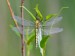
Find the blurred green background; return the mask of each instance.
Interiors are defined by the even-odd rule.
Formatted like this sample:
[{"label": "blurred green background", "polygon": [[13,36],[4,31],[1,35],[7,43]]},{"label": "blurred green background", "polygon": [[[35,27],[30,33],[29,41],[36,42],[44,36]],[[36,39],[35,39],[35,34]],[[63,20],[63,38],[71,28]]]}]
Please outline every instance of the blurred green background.
[{"label": "blurred green background", "polygon": [[[61,14],[62,17],[63,15],[63,20],[59,23],[61,28],[62,26],[64,30],[64,31],[58,34],[53,35],[48,41],[47,44],[46,52],[46,56],[75,56],[75,0],[25,0],[25,5],[29,10],[35,14],[34,9],[34,8],[37,2],[38,4],[39,2],[39,7],[41,11],[44,16],[51,13],[56,13],[61,9],[59,8],[68,6],[69,7],[68,9],[64,9]],[[21,45],[20,41],[21,42],[17,35],[13,32],[9,26],[11,24],[13,24],[13,22],[12,18],[10,14],[10,12],[7,5],[6,0],[0,0],[0,56],[21,56],[20,49]],[[20,0],[10,0],[11,5],[15,14],[16,15],[20,16],[20,7],[19,9],[20,4]],[[23,17],[27,18],[30,18],[25,10],[25,16]],[[39,56],[36,54],[34,55],[34,51],[33,50],[33,54],[32,56],[36,56],[36,55]]]}]

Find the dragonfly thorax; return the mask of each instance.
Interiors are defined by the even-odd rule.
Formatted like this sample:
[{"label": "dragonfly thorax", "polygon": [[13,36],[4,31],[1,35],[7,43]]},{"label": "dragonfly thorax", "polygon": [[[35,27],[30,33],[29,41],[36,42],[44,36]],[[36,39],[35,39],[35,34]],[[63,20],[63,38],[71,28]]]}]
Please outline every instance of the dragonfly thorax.
[{"label": "dragonfly thorax", "polygon": [[40,26],[40,21],[38,20],[36,20],[36,28],[37,30]]}]

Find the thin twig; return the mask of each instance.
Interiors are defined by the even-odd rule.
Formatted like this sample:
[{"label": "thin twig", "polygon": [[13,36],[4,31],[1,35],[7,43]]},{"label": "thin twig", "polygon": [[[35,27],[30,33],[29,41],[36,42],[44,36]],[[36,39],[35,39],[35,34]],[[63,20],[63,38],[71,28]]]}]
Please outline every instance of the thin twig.
[{"label": "thin twig", "polygon": [[15,24],[15,25],[20,32],[20,30],[18,26],[16,19],[15,21],[14,13],[11,7],[9,0],[6,0],[10,11],[10,13]]},{"label": "thin twig", "polygon": [[[21,14],[22,26],[21,24],[22,30],[21,38],[22,50],[22,56],[25,56],[25,48],[24,37],[24,17],[23,8],[21,7]],[[23,6],[24,4],[24,0],[21,0],[21,6]]]}]

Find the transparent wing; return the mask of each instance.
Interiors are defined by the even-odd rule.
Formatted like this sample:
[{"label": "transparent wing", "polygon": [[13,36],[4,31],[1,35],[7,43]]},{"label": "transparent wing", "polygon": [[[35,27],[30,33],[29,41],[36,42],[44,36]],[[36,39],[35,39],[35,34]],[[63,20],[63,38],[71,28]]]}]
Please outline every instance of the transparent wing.
[{"label": "transparent wing", "polygon": [[63,28],[54,28],[50,29],[42,29],[42,30],[45,36],[46,35],[55,34],[63,31]]},{"label": "transparent wing", "polygon": [[55,24],[62,20],[62,17],[55,17],[57,18],[53,18],[47,21],[45,25],[45,26],[49,26],[53,24]]},{"label": "transparent wing", "polygon": [[[24,29],[24,33],[25,35],[30,34],[35,30],[32,26],[31,28],[27,27],[28,28],[25,27]],[[16,27],[13,27],[12,30],[15,31],[16,31],[22,34],[22,29],[23,28],[19,27],[19,31]]]},{"label": "transparent wing", "polygon": [[[34,26],[34,22],[28,20],[24,20],[24,26]],[[20,25],[22,24],[21,19],[21,17],[15,16],[14,16],[17,21]]]}]

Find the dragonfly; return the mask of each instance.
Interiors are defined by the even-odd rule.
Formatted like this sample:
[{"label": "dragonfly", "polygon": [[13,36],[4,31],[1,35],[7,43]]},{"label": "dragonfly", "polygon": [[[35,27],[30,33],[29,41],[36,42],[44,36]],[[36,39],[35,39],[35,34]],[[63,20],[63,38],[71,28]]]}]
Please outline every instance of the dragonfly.
[{"label": "dragonfly", "polygon": [[[62,17],[54,17],[48,20],[48,21],[47,20],[45,24],[39,20],[39,18],[36,18],[36,20],[34,22],[29,20],[24,20],[24,26],[25,26],[25,30],[29,29],[28,35],[29,34],[32,33],[32,30],[35,29],[35,33],[36,35],[35,38],[36,38],[36,47],[38,47],[39,46],[40,47],[40,43],[42,39],[42,35],[51,35],[51,34],[55,34],[63,31],[63,28],[54,28],[54,27],[52,27],[55,24],[62,20]],[[22,25],[22,22],[21,22],[21,17],[18,16],[14,16],[17,22],[21,25]],[[20,28],[20,33],[22,34],[21,27],[19,27]],[[15,29],[18,29],[15,27],[13,29],[15,28]],[[27,28],[28,26],[29,28]],[[25,32],[25,33],[27,33]],[[26,35],[26,34],[25,34]]]}]

